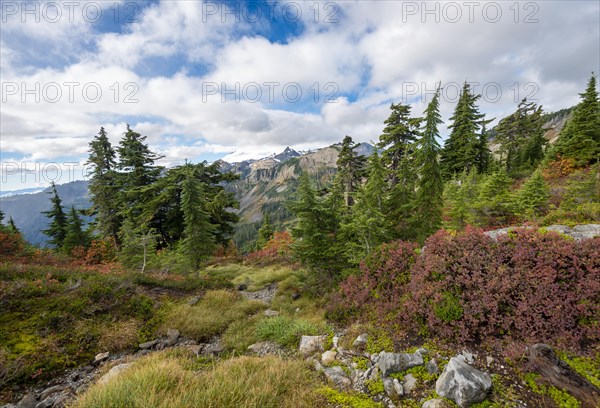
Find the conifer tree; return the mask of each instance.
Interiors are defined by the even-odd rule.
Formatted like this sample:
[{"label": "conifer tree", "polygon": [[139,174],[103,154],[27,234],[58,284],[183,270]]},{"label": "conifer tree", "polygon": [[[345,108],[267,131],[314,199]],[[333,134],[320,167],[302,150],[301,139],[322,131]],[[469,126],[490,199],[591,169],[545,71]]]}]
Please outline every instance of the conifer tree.
[{"label": "conifer tree", "polygon": [[465,82],[453,115],[450,119],[452,123],[449,127],[452,131],[443,148],[440,161],[443,175],[445,179],[449,179],[456,175],[460,174],[465,170],[468,172],[472,167],[479,168],[483,165],[478,162],[482,149],[479,130],[492,120],[485,120],[485,114],[481,114],[476,104],[481,95],[472,95],[469,85]]},{"label": "conifer tree", "polygon": [[381,159],[383,163],[389,170],[389,177],[392,187],[396,186],[406,174],[402,174],[406,169],[402,169],[403,164],[411,162],[406,158],[413,153],[413,144],[416,140],[421,119],[419,118],[410,118],[410,112],[411,108],[409,105],[397,104],[392,103],[390,108],[391,112],[390,116],[384,121],[385,127],[379,141],[378,146],[382,151]]},{"label": "conifer tree", "polygon": [[343,194],[346,207],[351,207],[353,204],[353,194],[361,183],[361,179],[365,176],[365,170],[366,158],[362,155],[358,155],[355,150],[360,145],[354,143],[350,136],[346,136],[343,140],[337,161],[337,168],[336,177],[334,181],[334,188],[338,188]]},{"label": "conifer tree", "polygon": [[8,227],[12,233],[16,234],[20,234],[20,232],[15,223],[12,217],[13,216],[9,217]]},{"label": "conifer tree", "polygon": [[261,227],[258,231],[258,236],[256,244],[256,249],[262,249],[269,241],[273,237],[274,231],[269,218],[268,214],[264,214]]},{"label": "conifer tree", "polygon": [[90,179],[88,188],[91,196],[92,206],[90,209],[90,215],[95,215],[95,226],[97,231],[103,236],[111,237],[114,243],[116,248],[120,247],[119,231],[122,223],[122,217],[120,213],[121,206],[125,204],[122,197],[119,180],[119,174],[116,170],[116,153],[111,144],[107,136],[105,129],[101,127],[99,132],[90,143],[89,156],[87,164],[91,165]]},{"label": "conifer tree", "polygon": [[47,229],[43,230],[43,233],[47,235],[50,239],[49,241],[57,250],[61,250],[63,246],[67,231],[67,219],[62,207],[62,201],[59,196],[54,181],[51,185],[52,190],[48,193],[52,195],[50,199],[51,203],[51,209],[43,212],[50,221]]},{"label": "conifer tree", "polygon": [[517,196],[519,208],[522,214],[527,217],[536,217],[542,215],[546,211],[549,197],[549,189],[544,179],[539,171],[536,171],[524,184],[523,186],[519,191]]},{"label": "conifer tree", "polygon": [[598,161],[600,157],[600,102],[597,87],[596,77],[593,72],[584,93],[580,94],[582,100],[575,108],[571,118],[562,131],[552,151],[553,158],[559,155],[565,158],[571,158],[579,165],[584,165],[588,163]]},{"label": "conifer tree", "polygon": [[504,169],[493,173],[485,177],[481,184],[475,207],[477,211],[477,220],[481,226],[490,226],[507,225],[515,211],[515,205],[513,196],[510,191],[511,181]]},{"label": "conifer tree", "polygon": [[353,207],[351,216],[347,218],[342,226],[342,235],[346,243],[346,256],[352,264],[357,264],[378,245],[389,239],[388,224],[385,215],[385,199],[387,192],[387,184],[385,180],[385,171],[377,151],[369,157],[368,170],[368,178],[366,183],[356,194],[356,203]]},{"label": "conifer tree", "polygon": [[214,233],[215,228],[210,222],[210,218],[208,213],[204,206],[206,202],[202,184],[196,176],[192,165],[186,164],[186,176],[182,183],[181,198],[181,209],[184,216],[185,226],[181,245],[181,249],[187,258],[192,268],[195,270],[199,268],[201,262],[213,254],[216,247]]},{"label": "conifer tree", "polygon": [[418,144],[419,148],[416,155],[417,163],[418,180],[414,205],[415,209],[415,224],[418,231],[418,238],[422,240],[437,230],[441,225],[441,220],[443,204],[443,194],[444,184],[439,163],[440,146],[437,140],[439,136],[438,125],[442,123],[439,107],[440,86],[439,85],[433,98],[425,110],[425,121]]},{"label": "conifer tree", "polygon": [[83,222],[77,211],[75,209],[72,205],[70,211],[67,216],[67,222],[66,233],[62,250],[69,255],[73,249],[77,247],[89,247],[89,236],[83,228]]},{"label": "conifer tree", "polygon": [[477,170],[473,167],[469,173],[463,172],[460,178],[451,180],[446,183],[444,193],[444,203],[447,210],[449,221],[447,226],[453,229],[460,230],[464,229],[467,225],[474,223],[474,213],[475,201],[478,194],[479,184]]},{"label": "conifer tree", "polygon": [[3,221],[5,217],[5,215],[3,211],[1,209],[0,211],[0,225],[3,225]]}]

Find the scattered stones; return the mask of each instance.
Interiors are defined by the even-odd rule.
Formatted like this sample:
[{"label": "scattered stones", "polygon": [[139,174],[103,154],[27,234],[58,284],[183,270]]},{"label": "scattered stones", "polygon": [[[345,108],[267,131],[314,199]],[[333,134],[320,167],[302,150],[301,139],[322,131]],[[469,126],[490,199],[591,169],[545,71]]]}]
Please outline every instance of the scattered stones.
[{"label": "scattered stones", "polygon": [[449,404],[445,401],[441,399],[431,399],[433,400],[429,400],[424,403],[423,402],[422,408],[451,408]]},{"label": "scattered stones", "polygon": [[402,388],[403,388],[405,394],[411,394],[412,392],[416,387],[418,382],[416,378],[411,374],[408,374],[404,376],[404,380],[402,384]]},{"label": "scattered stones", "polygon": [[396,372],[401,372],[423,364],[423,356],[419,353],[410,354],[402,353],[391,353],[382,351],[379,355],[379,359],[377,364],[381,371],[382,376],[386,377],[390,374]]},{"label": "scattered stones", "polygon": [[321,357],[321,363],[324,365],[329,365],[333,363],[334,362],[337,355],[337,352],[333,350],[329,350],[324,352]]},{"label": "scattered stones", "polygon": [[326,377],[335,384],[338,388],[343,389],[350,388],[352,384],[350,379],[346,374],[343,369],[339,366],[335,366],[333,367],[329,367],[323,368],[323,373],[324,371]]},{"label": "scattered stones", "polygon": [[276,317],[280,315],[281,314],[277,311],[269,309],[268,309],[264,311],[264,316],[269,317]]},{"label": "scattered stones", "polygon": [[223,346],[219,344],[211,344],[213,345],[208,345],[202,349],[201,354],[206,355],[216,355],[220,354],[225,350],[224,346]]},{"label": "scattered stones", "polygon": [[105,374],[98,380],[98,384],[105,384],[109,382],[112,378],[116,377],[119,373],[128,368],[133,364],[130,363],[122,363],[124,364],[120,364],[113,367]]},{"label": "scattered stones", "polygon": [[252,353],[259,354],[257,355],[277,354],[281,352],[281,346],[276,343],[268,341],[262,341],[257,343],[250,345],[247,350]]},{"label": "scattered stones", "polygon": [[100,353],[95,356],[94,363],[97,364],[107,360],[109,358],[110,354],[109,352],[102,352],[104,353]]},{"label": "scattered stones", "polygon": [[353,341],[352,347],[358,350],[364,350],[366,347],[368,339],[368,334],[365,333],[360,335]]},{"label": "scattered stones", "polygon": [[302,336],[300,340],[299,352],[304,355],[309,355],[314,353],[318,351],[323,351],[323,346],[327,338],[324,334],[319,336]]},{"label": "scattered stones", "polygon": [[459,355],[450,359],[442,374],[438,379],[436,383],[436,390],[437,394],[443,397],[451,399],[457,403],[462,408],[469,407],[471,404],[483,401],[486,397],[491,388],[492,384],[490,375],[474,368],[466,363],[464,356]]},{"label": "scattered stones", "polygon": [[[241,294],[246,298],[250,300],[258,300],[262,301],[267,304],[270,304],[276,293],[277,289],[277,284],[270,284],[269,286],[263,289],[257,291],[251,292],[246,291],[247,285],[245,289],[240,290]],[[239,284],[238,288],[241,286]]]},{"label": "scattered stones", "polygon": [[493,357],[489,356],[487,356],[486,359],[486,364],[488,367],[492,365],[495,360]]},{"label": "scattered stones", "polygon": [[139,344],[139,348],[143,350],[146,350],[151,349],[159,342],[158,339],[156,339],[151,341],[150,341]]}]

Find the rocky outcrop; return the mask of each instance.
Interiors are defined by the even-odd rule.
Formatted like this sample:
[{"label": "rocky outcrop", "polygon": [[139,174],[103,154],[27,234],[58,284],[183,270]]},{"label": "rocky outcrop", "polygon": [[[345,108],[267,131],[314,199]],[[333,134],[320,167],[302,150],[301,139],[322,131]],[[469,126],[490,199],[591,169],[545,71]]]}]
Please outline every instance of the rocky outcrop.
[{"label": "rocky outcrop", "polygon": [[438,395],[448,398],[456,402],[461,408],[465,408],[475,403],[483,401],[486,397],[492,386],[492,381],[490,375],[472,367],[466,362],[464,356],[460,355],[450,359],[443,372],[436,382],[436,391]]},{"label": "rocky outcrop", "polygon": [[386,377],[393,373],[405,371],[413,367],[423,364],[423,358],[420,353],[408,354],[390,353],[382,351],[379,355],[379,358],[377,364],[383,376]]},{"label": "rocky outcrop", "polygon": [[[576,240],[580,240],[592,238],[600,236],[600,224],[586,224],[582,225],[579,225],[572,227],[561,225],[554,225],[543,227],[544,230],[557,232],[570,237]],[[509,234],[507,233],[518,227],[508,227],[500,229],[485,232],[485,234],[494,239],[498,239],[499,236]],[[530,226],[525,228],[531,228]]]}]

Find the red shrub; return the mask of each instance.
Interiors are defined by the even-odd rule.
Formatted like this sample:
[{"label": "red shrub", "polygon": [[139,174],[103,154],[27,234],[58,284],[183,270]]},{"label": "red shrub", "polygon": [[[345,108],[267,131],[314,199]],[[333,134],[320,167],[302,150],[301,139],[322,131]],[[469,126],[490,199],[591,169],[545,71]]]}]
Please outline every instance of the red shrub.
[{"label": "red shrub", "polygon": [[[340,292],[346,306],[358,310],[364,318],[374,318],[373,311],[383,311],[386,317],[395,316],[397,322],[415,333],[424,331],[448,341],[497,345],[507,342],[525,343],[542,342],[557,344],[569,349],[580,349],[590,343],[600,341],[600,238],[578,242],[565,238],[555,232],[543,233],[530,229],[519,229],[494,241],[478,229],[468,228],[456,236],[441,230],[427,240],[425,251],[411,267],[405,251],[389,251],[383,262],[365,263],[361,274],[342,283]],[[411,244],[395,243],[401,248]]]},{"label": "red shrub", "polygon": [[0,256],[5,257],[16,257],[20,255],[24,248],[24,243],[22,238],[20,234],[11,232],[4,231],[0,231]]},{"label": "red shrub", "polygon": [[247,259],[253,261],[286,262],[290,262],[292,258],[291,246],[293,239],[290,233],[286,231],[281,232],[275,232],[273,236],[265,245],[262,249],[252,252],[247,255]]}]

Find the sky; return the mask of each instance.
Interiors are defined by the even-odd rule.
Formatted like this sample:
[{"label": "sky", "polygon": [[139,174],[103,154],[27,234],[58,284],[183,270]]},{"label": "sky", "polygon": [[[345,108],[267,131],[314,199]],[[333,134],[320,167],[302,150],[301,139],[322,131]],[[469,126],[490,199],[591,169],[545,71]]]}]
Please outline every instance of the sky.
[{"label": "sky", "polygon": [[114,146],[118,145],[127,124],[146,137],[150,148],[164,156],[159,164],[171,166],[187,161],[224,159],[233,162],[278,153],[288,146],[301,151],[338,143],[348,134],[357,142],[377,141],[392,103],[409,103],[414,116],[421,116],[438,83],[442,85],[441,113],[445,122],[439,129],[443,140],[462,84],[467,81],[480,96],[479,107],[490,118],[500,118],[514,111],[518,102],[525,97],[542,105],[549,112],[576,105],[592,72],[600,72],[600,1],[467,1],[463,2],[415,1],[178,1],[27,1],[0,1],[0,81],[3,89],[0,113],[0,190],[8,191],[84,179],[89,142],[104,126]]}]

